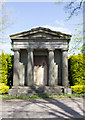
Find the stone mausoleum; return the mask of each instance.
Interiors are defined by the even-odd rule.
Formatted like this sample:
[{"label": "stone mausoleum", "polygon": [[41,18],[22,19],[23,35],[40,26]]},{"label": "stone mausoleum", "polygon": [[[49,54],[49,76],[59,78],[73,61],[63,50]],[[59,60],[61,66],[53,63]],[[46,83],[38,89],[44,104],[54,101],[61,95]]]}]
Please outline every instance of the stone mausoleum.
[{"label": "stone mausoleum", "polygon": [[23,94],[29,95],[34,94],[62,94],[63,90],[67,87],[68,81],[68,45],[70,38],[71,40],[71,35],[66,34],[48,29],[49,28],[38,27],[24,32],[11,35],[10,36],[11,39],[13,43],[14,58],[13,75],[13,85],[11,89],[9,91],[9,95],[17,96]]}]

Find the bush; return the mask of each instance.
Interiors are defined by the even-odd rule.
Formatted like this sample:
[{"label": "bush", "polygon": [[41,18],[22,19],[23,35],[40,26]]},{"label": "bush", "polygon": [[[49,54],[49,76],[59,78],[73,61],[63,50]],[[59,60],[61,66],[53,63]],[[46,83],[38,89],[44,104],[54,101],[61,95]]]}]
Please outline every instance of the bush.
[{"label": "bush", "polygon": [[73,92],[75,92],[79,94],[81,93],[85,93],[85,85],[74,85],[76,86],[71,86]]},{"label": "bush", "polygon": [[13,76],[13,69],[12,71],[13,65],[13,56],[10,55],[12,54],[5,54],[2,50],[2,54],[0,54],[0,83],[5,83],[5,85],[7,85],[11,87],[12,86]]},{"label": "bush", "polygon": [[0,94],[3,94],[8,93],[9,88],[10,87],[4,84],[6,83],[0,83]]},{"label": "bush", "polygon": [[85,76],[84,66],[83,55],[84,54],[79,54],[77,55],[73,55],[69,57],[68,62],[69,76],[69,82],[71,86],[76,85],[80,85],[78,84],[83,85],[85,84],[84,76]]},{"label": "bush", "polygon": [[7,84],[7,55],[5,55],[2,51],[2,54],[0,54],[0,83],[3,83]]}]

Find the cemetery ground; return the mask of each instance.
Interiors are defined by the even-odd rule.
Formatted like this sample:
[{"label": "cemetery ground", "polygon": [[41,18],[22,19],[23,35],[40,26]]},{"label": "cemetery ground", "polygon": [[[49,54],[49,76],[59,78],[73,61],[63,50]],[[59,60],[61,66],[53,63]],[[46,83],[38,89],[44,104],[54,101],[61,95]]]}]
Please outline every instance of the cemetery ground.
[{"label": "cemetery ground", "polygon": [[48,96],[44,95],[43,97],[43,95],[39,96],[40,95],[29,96],[31,97],[25,96],[13,97],[6,95],[1,95],[0,98],[1,103],[0,101],[0,103],[2,107],[0,107],[1,108],[0,113],[2,118],[76,118],[83,119],[84,117],[84,110],[85,102],[84,104],[85,99],[84,101],[85,95],[83,94],[73,94],[71,95],[52,95]]}]

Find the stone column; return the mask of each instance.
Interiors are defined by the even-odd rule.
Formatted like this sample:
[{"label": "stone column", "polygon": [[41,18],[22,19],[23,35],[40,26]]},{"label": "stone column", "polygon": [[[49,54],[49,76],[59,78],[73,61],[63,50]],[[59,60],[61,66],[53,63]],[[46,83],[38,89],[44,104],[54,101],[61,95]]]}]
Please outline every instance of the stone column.
[{"label": "stone column", "polygon": [[49,60],[49,86],[55,86],[54,71],[54,50],[48,50],[49,52],[48,58]]},{"label": "stone column", "polygon": [[19,56],[20,58],[19,50],[14,50],[14,62],[13,75],[13,86],[19,86],[20,79],[19,68]]},{"label": "stone column", "polygon": [[28,49],[28,57],[27,70],[27,86],[32,86],[34,82],[34,74],[33,71],[34,73],[34,68],[33,55],[33,50],[32,49]]},{"label": "stone column", "polygon": [[62,53],[62,85],[66,87],[67,87],[68,83],[68,50],[64,50],[63,48]]}]

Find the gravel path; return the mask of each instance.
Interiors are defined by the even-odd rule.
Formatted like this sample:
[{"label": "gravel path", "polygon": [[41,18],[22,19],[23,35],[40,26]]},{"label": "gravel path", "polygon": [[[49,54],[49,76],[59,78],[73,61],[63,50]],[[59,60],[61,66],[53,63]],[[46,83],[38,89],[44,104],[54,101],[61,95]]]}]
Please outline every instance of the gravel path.
[{"label": "gravel path", "polygon": [[15,99],[7,100],[3,100],[1,103],[0,101],[0,106],[2,106],[2,109],[0,109],[0,116],[3,118],[83,118],[83,98],[49,98],[45,99],[33,99],[23,100]]}]

